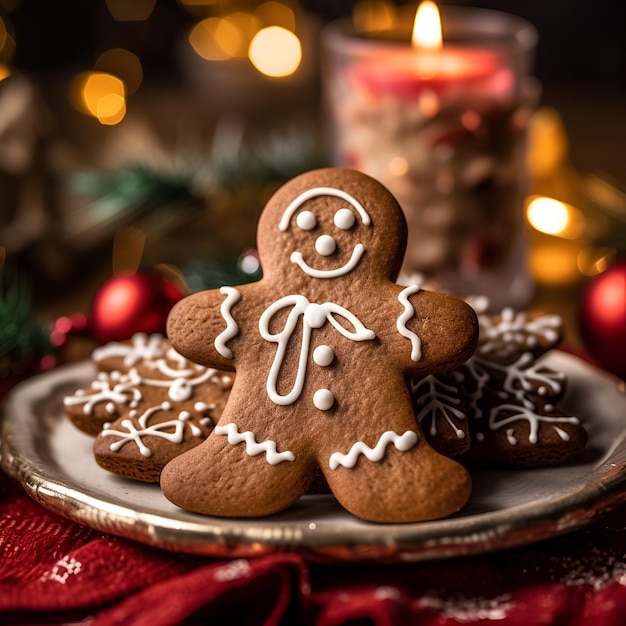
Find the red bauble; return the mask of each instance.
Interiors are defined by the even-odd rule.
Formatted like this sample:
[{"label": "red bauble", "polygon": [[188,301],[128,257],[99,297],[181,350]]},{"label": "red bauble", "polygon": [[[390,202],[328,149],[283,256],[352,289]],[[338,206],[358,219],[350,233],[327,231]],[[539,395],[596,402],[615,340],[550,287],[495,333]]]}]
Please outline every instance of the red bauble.
[{"label": "red bauble", "polygon": [[590,355],[600,366],[626,380],[626,259],[616,263],[609,269],[590,280],[583,291],[580,309],[580,328],[582,341]]},{"label": "red bauble", "polygon": [[168,314],[171,308],[184,294],[173,284],[167,281],[159,273],[144,271],[133,274],[113,276],[104,282],[97,292],[92,304],[90,327],[93,336],[99,344],[127,339],[137,332],[152,333],[164,333]]}]

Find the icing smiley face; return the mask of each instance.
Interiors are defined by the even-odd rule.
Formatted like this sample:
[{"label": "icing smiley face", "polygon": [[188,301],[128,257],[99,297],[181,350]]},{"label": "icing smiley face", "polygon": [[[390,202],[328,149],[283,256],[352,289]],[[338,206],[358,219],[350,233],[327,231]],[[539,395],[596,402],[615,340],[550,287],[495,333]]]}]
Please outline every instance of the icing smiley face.
[{"label": "icing smiley face", "polygon": [[[316,212],[310,209],[299,210],[308,201],[318,197],[327,196],[339,199],[349,205],[338,208],[333,214],[333,226],[341,232],[356,231],[357,219],[365,226],[371,226],[371,218],[361,203],[350,194],[342,190],[330,187],[319,187],[305,191],[297,197],[287,206],[277,228],[282,232],[287,232],[291,227],[314,236],[322,225]],[[307,258],[299,248],[290,254],[290,261],[300,268],[305,274],[313,278],[336,278],[348,274],[358,266],[365,252],[365,245],[360,241],[355,241],[349,254],[339,245],[336,237],[325,232],[314,237],[314,258]],[[339,264],[331,268],[323,268],[319,266],[319,260],[335,255]]]}]

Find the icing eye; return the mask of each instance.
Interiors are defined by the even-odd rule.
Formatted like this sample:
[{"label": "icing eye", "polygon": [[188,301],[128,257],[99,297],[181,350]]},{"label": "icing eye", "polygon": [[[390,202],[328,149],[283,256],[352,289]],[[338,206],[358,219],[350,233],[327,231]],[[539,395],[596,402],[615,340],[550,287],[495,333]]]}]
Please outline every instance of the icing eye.
[{"label": "icing eye", "polygon": [[350,209],[346,208],[342,208],[337,211],[334,216],[334,222],[337,227],[343,230],[348,230],[352,228],[355,222],[355,215]]},{"label": "icing eye", "polygon": [[315,243],[315,248],[318,253],[323,256],[328,256],[332,254],[336,249],[336,242],[334,238],[328,235],[322,235],[318,237]]},{"label": "icing eye", "polygon": [[314,229],[317,223],[317,220],[313,212],[309,211],[302,211],[297,215],[296,220],[296,225],[303,230],[308,231]]}]

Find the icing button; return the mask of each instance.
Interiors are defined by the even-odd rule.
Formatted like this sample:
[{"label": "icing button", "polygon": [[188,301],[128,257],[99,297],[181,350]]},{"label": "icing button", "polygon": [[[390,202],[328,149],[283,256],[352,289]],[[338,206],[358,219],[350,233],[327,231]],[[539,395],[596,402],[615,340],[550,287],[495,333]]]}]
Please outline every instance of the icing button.
[{"label": "icing button", "polygon": [[316,408],[323,411],[329,410],[333,405],[335,400],[332,392],[326,389],[318,389],[314,394],[313,399],[313,403]]},{"label": "icing button", "polygon": [[315,248],[318,253],[323,256],[328,256],[334,253],[336,249],[337,245],[335,239],[329,235],[322,235],[315,241]]},{"label": "icing button", "polygon": [[322,367],[326,367],[332,363],[335,357],[334,352],[329,346],[325,345],[321,345],[316,347],[313,353],[313,359],[314,363]]}]

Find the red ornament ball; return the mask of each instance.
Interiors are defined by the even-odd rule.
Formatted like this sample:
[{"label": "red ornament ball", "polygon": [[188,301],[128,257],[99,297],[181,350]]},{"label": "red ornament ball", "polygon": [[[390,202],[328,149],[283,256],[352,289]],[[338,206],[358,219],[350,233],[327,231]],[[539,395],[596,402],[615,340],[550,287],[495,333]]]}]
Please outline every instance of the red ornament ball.
[{"label": "red ornament ball", "polygon": [[580,332],[583,343],[590,356],[602,367],[626,380],[626,259],[617,262],[609,269],[590,280],[583,290],[580,306]]},{"label": "red ornament ball", "polygon": [[184,296],[181,290],[172,283],[165,280],[160,273],[144,271],[133,274],[116,275],[105,281],[98,290],[92,302],[90,329],[93,336],[99,344],[128,339],[137,332],[152,333],[165,333],[167,316],[172,306]]}]

